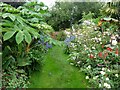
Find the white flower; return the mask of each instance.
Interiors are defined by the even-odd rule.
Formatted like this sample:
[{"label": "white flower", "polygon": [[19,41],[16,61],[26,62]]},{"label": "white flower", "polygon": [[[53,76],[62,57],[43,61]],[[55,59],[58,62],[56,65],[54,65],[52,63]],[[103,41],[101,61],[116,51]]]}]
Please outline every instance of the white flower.
[{"label": "white flower", "polygon": [[46,10],[48,8],[46,7],[42,7],[43,10]]},{"label": "white flower", "polygon": [[112,88],[111,87],[108,83],[104,83],[104,87],[108,88]]},{"label": "white flower", "polygon": [[99,88],[100,87],[103,85],[99,84]]},{"label": "white flower", "polygon": [[104,69],[106,68],[102,68],[102,71],[106,70]]},{"label": "white flower", "polygon": [[92,23],[90,21],[86,20],[82,23],[85,24],[90,25]]},{"label": "white flower", "polygon": [[95,47],[92,47],[92,49],[95,49]]},{"label": "white flower", "polygon": [[109,79],[107,76],[106,80],[108,81]]},{"label": "white flower", "polygon": [[115,74],[116,77],[118,77],[118,74]]},{"label": "white flower", "polygon": [[77,64],[80,64],[80,61],[78,61]]},{"label": "white flower", "polygon": [[72,57],[73,60],[77,59],[75,58],[77,57]]},{"label": "white flower", "polygon": [[102,44],[102,42],[99,43]]},{"label": "white flower", "polygon": [[86,79],[89,79],[89,76],[86,76]]},{"label": "white flower", "polygon": [[101,38],[98,38],[99,41],[101,41]]},{"label": "white flower", "polygon": [[90,64],[87,68],[87,69],[91,69],[91,65]]},{"label": "white flower", "polygon": [[97,77],[93,77],[94,80],[98,78]]},{"label": "white flower", "polygon": [[99,33],[98,37],[102,36],[100,35]]},{"label": "white flower", "polygon": [[85,44],[84,47],[87,47]]},{"label": "white flower", "polygon": [[116,45],[117,43],[117,41],[116,40],[112,40],[112,45]]},{"label": "white flower", "polygon": [[109,68],[108,71],[109,72],[110,72]]},{"label": "white flower", "polygon": [[96,76],[97,79],[99,76]]},{"label": "white flower", "polygon": [[101,74],[104,75],[105,75],[105,72],[104,71],[100,71]]},{"label": "white flower", "polygon": [[64,30],[65,34],[70,35],[70,32],[69,32],[65,30],[65,32]]}]

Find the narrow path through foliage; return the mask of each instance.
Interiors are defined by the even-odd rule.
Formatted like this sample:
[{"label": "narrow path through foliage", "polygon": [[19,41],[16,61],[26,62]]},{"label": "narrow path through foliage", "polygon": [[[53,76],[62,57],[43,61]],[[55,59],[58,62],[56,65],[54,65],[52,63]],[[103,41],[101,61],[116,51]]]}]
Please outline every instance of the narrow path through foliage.
[{"label": "narrow path through foliage", "polygon": [[31,83],[29,87],[32,88],[85,88],[89,87],[88,81],[85,78],[85,77],[84,73],[80,72],[76,67],[70,65],[68,61],[67,62],[68,55],[64,54],[64,47],[56,46],[55,46],[51,49],[50,49],[44,57],[43,64],[41,71],[37,71],[33,73],[32,73],[30,81]]}]

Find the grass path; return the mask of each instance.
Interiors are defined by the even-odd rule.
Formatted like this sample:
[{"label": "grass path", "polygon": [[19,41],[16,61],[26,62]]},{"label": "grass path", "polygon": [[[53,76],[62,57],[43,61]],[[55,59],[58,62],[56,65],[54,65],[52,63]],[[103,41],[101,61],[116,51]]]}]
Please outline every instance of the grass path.
[{"label": "grass path", "polygon": [[54,47],[48,51],[46,55],[45,54],[44,59],[42,63],[43,63],[43,67],[42,67],[41,71],[37,71],[33,73],[32,73],[30,81],[31,83],[29,87],[32,88],[87,88],[89,84],[88,83],[85,79],[85,77],[84,73],[80,72],[79,72],[78,68],[74,68],[76,67],[70,65],[68,61],[67,62],[68,55],[65,55],[64,52],[64,47],[54,46],[56,47]]}]

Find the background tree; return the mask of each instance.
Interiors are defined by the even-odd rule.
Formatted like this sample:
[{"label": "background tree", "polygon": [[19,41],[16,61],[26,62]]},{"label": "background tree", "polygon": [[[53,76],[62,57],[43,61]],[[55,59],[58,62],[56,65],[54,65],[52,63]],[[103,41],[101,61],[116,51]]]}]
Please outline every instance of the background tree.
[{"label": "background tree", "polygon": [[49,18],[47,18],[48,23],[56,30],[58,30],[62,28],[63,29],[70,27],[71,23],[75,23],[79,21],[82,17],[83,10],[86,14],[90,11],[95,14],[95,17],[98,17],[100,15],[99,10],[101,7],[101,3],[93,2],[95,3],[91,2],[79,2],[81,3],[75,2],[56,2],[54,6],[52,7],[50,11],[51,15],[51,17]]}]

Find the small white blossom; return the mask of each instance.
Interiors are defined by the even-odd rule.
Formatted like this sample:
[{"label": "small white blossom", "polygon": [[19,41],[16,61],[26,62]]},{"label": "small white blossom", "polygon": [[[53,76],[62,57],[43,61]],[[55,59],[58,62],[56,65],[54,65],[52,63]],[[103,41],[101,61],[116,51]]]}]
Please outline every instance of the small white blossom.
[{"label": "small white blossom", "polygon": [[106,68],[102,68],[102,71],[106,70],[104,69]]},{"label": "small white blossom", "polygon": [[108,81],[109,79],[107,76],[106,80]]},{"label": "small white blossom", "polygon": [[107,71],[110,72],[109,68]]},{"label": "small white blossom", "polygon": [[92,47],[92,49],[95,49],[95,47]]},{"label": "small white blossom", "polygon": [[78,61],[77,64],[80,64],[80,61]]},{"label": "small white blossom", "polygon": [[105,75],[105,72],[104,71],[100,71],[101,74],[104,75]]},{"label": "small white blossom", "polygon": [[117,45],[117,41],[116,40],[112,40],[112,45]]},{"label": "small white blossom", "polygon": [[115,74],[116,77],[118,77],[118,74]]},{"label": "small white blossom", "polygon": [[89,76],[86,76],[86,79],[89,79]]},{"label": "small white blossom", "polygon": [[104,83],[104,87],[108,88],[112,88],[111,87],[108,83]]},{"label": "small white blossom", "polygon": [[46,7],[42,7],[43,10],[46,10],[48,8]]},{"label": "small white blossom", "polygon": [[98,78],[97,77],[93,77],[94,80]]},{"label": "small white blossom", "polygon": [[102,42],[99,43],[102,44]]},{"label": "small white blossom", "polygon": [[91,65],[90,64],[87,68],[87,69],[91,69]]},{"label": "small white blossom", "polygon": [[96,78],[100,77],[98,76],[97,74]]},{"label": "small white blossom", "polygon": [[84,47],[87,47],[85,44]]},{"label": "small white blossom", "polygon": [[103,85],[99,84],[99,88],[100,87]]},{"label": "small white blossom", "polygon": [[73,60],[77,59],[75,58],[77,57],[72,57]]},{"label": "small white blossom", "polygon": [[101,38],[98,38],[99,41],[101,41]]}]

